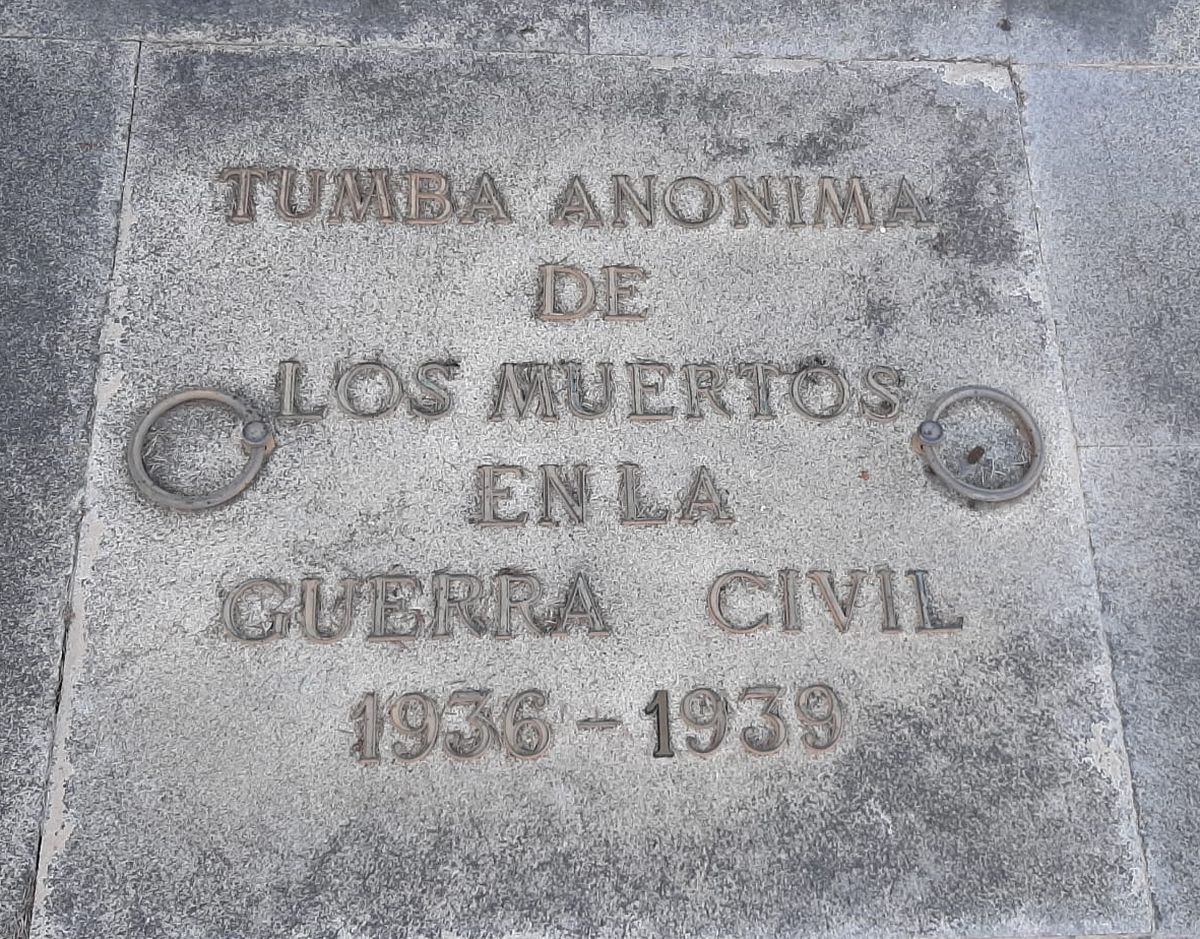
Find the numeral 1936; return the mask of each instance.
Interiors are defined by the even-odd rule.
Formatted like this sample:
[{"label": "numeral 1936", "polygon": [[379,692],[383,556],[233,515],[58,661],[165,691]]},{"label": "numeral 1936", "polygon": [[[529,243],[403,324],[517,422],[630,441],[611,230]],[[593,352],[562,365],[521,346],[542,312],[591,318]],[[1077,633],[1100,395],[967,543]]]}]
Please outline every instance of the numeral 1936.
[{"label": "numeral 1936", "polygon": [[[534,688],[513,694],[503,706],[499,728],[492,718],[490,690],[462,689],[450,693],[443,707],[432,697],[420,692],[410,692],[391,697],[381,703],[376,692],[367,692],[355,706],[351,714],[356,736],[353,753],[361,764],[378,764],[385,723],[391,736],[398,738],[391,743],[391,753],[398,762],[409,763],[422,759],[434,749],[440,739],[443,752],[453,759],[467,760],[479,757],[498,745],[510,756],[522,759],[533,759],[544,753],[551,743],[551,728],[547,721],[535,714],[547,704],[547,694]],[[462,727],[451,730],[446,729],[455,712],[460,712]]]},{"label": "numeral 1936", "polygon": [[[697,733],[687,733],[684,741],[688,750],[699,755],[712,754],[722,743],[727,733],[731,706],[725,696],[712,688],[700,687],[687,692],[679,703],[679,716],[686,728]],[[799,738],[802,744],[811,751],[829,750],[840,738],[844,716],[842,704],[834,691],[824,683],[802,687],[794,697],[794,714],[801,727]],[[773,685],[757,685],[744,688],[738,698],[739,703],[760,702],[756,721],[741,731],[740,738],[744,747],[753,754],[765,755],[777,752],[786,745],[789,735],[783,712],[784,689]],[[642,712],[654,720],[655,745],[653,755],[656,759],[676,756],[672,734],[670,694],[666,689],[658,689]]]}]

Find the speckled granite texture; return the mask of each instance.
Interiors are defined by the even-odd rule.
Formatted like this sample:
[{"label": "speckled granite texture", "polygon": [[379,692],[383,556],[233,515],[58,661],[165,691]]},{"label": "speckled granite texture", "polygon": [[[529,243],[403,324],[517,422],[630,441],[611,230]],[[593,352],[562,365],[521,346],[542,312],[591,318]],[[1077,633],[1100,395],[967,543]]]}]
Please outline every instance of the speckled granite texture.
[{"label": "speckled granite texture", "polygon": [[[1192,510],[1195,94],[1200,12],[1191,2],[797,4],[610,0],[548,4],[66,4],[25,0],[0,10],[3,110],[5,495],[6,624],[0,648],[0,937],[800,936],[941,937],[1193,936],[1200,931],[1200,791],[1192,781],[1200,684],[1188,565],[1198,549]],[[298,405],[321,419],[274,423],[278,448],[244,496],[208,513],[171,513],[136,493],[125,460],[130,433],[151,404],[179,388],[214,386],[273,418],[283,360],[300,362]],[[964,504],[926,474],[909,438],[937,395],[970,382],[1005,388],[1030,407],[1045,437],[1045,474],[1029,497],[998,508]],[[224,482],[245,459],[230,415],[193,407],[162,421],[145,450],[147,466],[164,485],[196,491]],[[573,322],[540,320],[539,266],[575,265],[595,278],[596,311]],[[975,410],[953,427],[988,444],[960,467],[985,481],[1016,469]],[[616,176],[637,191],[653,174],[654,224],[614,224]],[[523,420],[498,391],[506,364],[549,383]],[[259,167],[254,219],[238,225],[228,167]],[[303,216],[313,168],[324,184],[312,218],[282,219],[276,198],[285,167],[303,180],[285,208]],[[674,756],[655,759],[654,692],[667,694]],[[620,524],[628,468],[640,513],[671,512],[664,526]],[[839,410],[830,371],[846,379],[844,412],[815,422],[792,399],[793,374],[801,405]],[[551,225],[574,176],[594,203]],[[578,464],[588,465],[584,524],[568,513]],[[385,167],[392,201],[348,198]],[[926,571],[932,620],[962,629],[924,630],[915,570]],[[611,408],[591,420],[575,412],[596,398],[611,362]],[[644,318],[604,319],[615,266],[624,310]],[[481,493],[481,465],[522,467],[492,479],[493,505]],[[534,717],[551,728],[544,754],[518,759],[538,739]],[[753,362],[768,368],[769,405],[755,396]],[[767,176],[774,224],[754,205]],[[515,590],[509,640],[501,592]],[[538,480],[560,465],[562,487]]]}]

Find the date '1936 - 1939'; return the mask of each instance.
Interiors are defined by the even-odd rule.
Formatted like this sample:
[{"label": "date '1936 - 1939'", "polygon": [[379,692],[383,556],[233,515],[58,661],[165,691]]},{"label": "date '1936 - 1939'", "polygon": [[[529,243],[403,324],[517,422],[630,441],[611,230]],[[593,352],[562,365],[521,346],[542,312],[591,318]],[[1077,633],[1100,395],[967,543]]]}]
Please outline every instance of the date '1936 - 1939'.
[{"label": "date '1936 - 1939'", "polygon": [[[497,718],[490,689],[459,688],[442,700],[423,691],[410,691],[385,697],[372,690],[362,695],[350,713],[355,735],[351,753],[361,765],[377,765],[388,751],[395,763],[412,764],[438,751],[453,760],[473,760],[494,751],[518,760],[531,760],[546,754],[555,735],[546,713],[549,693],[536,689],[519,690],[497,705]],[[715,753],[726,739],[734,715],[741,705],[750,713],[733,729],[745,753],[761,757],[782,751],[794,735],[809,753],[827,752],[840,740],[846,715],[840,697],[830,686],[817,683],[799,688],[794,695],[779,685],[757,684],[742,688],[734,703],[723,691],[708,686],[686,691],[673,711],[670,690],[656,689],[642,713],[652,721],[652,756],[671,759],[677,755],[673,723],[677,719],[684,727],[683,745],[678,752],[703,756]],[[616,717],[587,717],[575,722],[579,730],[604,731],[622,727],[624,722]]]}]

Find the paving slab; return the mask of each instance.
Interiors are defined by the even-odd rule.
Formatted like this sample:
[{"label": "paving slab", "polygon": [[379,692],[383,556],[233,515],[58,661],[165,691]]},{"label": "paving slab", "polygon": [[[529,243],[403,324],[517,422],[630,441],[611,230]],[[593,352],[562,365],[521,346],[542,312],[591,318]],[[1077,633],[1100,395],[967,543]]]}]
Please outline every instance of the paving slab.
[{"label": "paving slab", "polygon": [[1200,4],[1193,0],[1008,0],[1007,23],[1013,61],[1028,63],[1200,63]]},{"label": "paving slab", "polygon": [[1196,640],[1200,609],[1191,586],[1200,553],[1200,540],[1196,535],[1196,501],[1200,462],[1195,451],[1094,448],[1083,451],[1083,466],[1106,624],[1112,639],[1115,668],[1143,831],[1160,936],[1189,937],[1200,933],[1200,878],[1194,861],[1200,840],[1200,800],[1195,782],[1195,754],[1200,742],[1200,641]]},{"label": "paving slab", "polygon": [[0,9],[0,30],[9,35],[85,39],[134,39],[187,42],[346,43],[385,44],[416,48],[454,48],[517,51],[585,52],[587,48],[587,5],[585,0],[473,0],[457,3],[384,3],[369,1],[343,4],[287,0],[231,0],[217,4],[175,0],[98,0],[82,4],[67,0],[12,0]]},{"label": "paving slab", "polygon": [[0,42],[0,150],[6,183],[0,188],[0,310],[0,343],[6,362],[0,374],[0,433],[4,441],[0,467],[5,483],[0,493],[0,527],[4,576],[0,593],[5,622],[0,634],[0,897],[0,934],[15,935],[24,927],[31,901],[48,756],[52,735],[64,624],[70,617],[67,593],[74,553],[88,442],[86,421],[94,387],[95,348],[111,267],[134,63],[132,47],[96,45],[83,50],[56,42]]},{"label": "paving slab", "polygon": [[1189,260],[1200,248],[1200,234],[1195,207],[1200,201],[1200,183],[1192,167],[1200,143],[1200,74],[1189,70],[1072,68],[1019,69],[1026,110],[1031,167],[1056,318],[1059,322],[1069,390],[1082,445],[1194,445],[1200,441],[1200,419],[1182,391],[1200,378],[1200,326],[1194,314],[1200,291],[1200,274]]},{"label": "paving slab", "polygon": [[[36,937],[534,935],[1034,936],[1142,933],[1152,919],[1053,326],[1047,311],[1016,99],[1007,70],[987,66],[819,65],[757,61],[667,64],[635,59],[149,47],[143,53],[129,167],[129,215],[104,346],[86,512],[33,932]],[[1041,448],[1001,410],[975,399],[944,415],[946,473],[991,491],[1024,478],[1040,453],[1045,468],[1030,494],[1006,505],[967,504],[926,472],[911,437],[937,396],[976,382],[1016,393],[1042,431]]]},{"label": "paving slab", "polygon": [[631,53],[661,55],[762,56],[831,58],[963,59],[1004,58],[1008,53],[1004,0],[973,0],[956,4],[942,0],[902,0],[896,3],[845,4],[827,0],[733,2],[729,0],[595,0],[590,5],[591,51],[601,53]]},{"label": "paving slab", "polygon": [[1200,286],[1192,260],[1200,246],[1194,210],[1200,195],[1191,168],[1199,141],[1195,131],[1200,75],[1177,69],[1088,69],[1021,69],[1033,178],[1076,423],[1083,443],[1083,468],[1107,627],[1112,637],[1116,672],[1156,905],[1163,935],[1191,936],[1200,931],[1200,883],[1193,862],[1200,839],[1200,810],[1195,793],[1193,752],[1200,736],[1194,717],[1200,696],[1199,644],[1195,639],[1196,605],[1186,584],[1200,544],[1193,525],[1198,425],[1185,391],[1196,378],[1200,331],[1195,316]]}]

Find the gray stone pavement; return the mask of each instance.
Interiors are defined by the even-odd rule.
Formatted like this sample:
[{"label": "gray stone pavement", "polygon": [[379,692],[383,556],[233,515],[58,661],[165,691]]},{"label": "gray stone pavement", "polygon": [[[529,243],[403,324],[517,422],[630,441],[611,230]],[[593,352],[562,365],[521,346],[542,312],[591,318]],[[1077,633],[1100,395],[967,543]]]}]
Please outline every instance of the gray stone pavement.
[{"label": "gray stone pavement", "polygon": [[460,3],[381,3],[370,0],[346,4],[298,3],[282,0],[237,0],[218,4],[173,0],[102,0],[83,4],[65,0],[13,0],[0,9],[0,31],[7,35],[81,39],[125,39],[185,42],[379,43],[416,48],[461,48],[485,50],[587,52],[587,6],[585,0],[472,0]]},{"label": "gray stone pavement", "polygon": [[1200,324],[1196,312],[1200,281],[1194,261],[1200,248],[1200,193],[1195,172],[1200,135],[1200,71],[1175,69],[1025,68],[1017,70],[1025,97],[1030,158],[1047,268],[1082,461],[1099,577],[1158,915],[1164,935],[1192,936],[1200,929],[1200,879],[1193,850],[1200,841],[1200,789],[1195,780],[1196,748],[1200,746],[1200,608],[1190,582],[1200,539],[1196,532],[1196,447],[1200,437],[1196,411],[1185,391],[1200,378]]},{"label": "gray stone pavement", "polygon": [[0,328],[5,365],[0,375],[0,429],[4,442],[2,459],[3,576],[0,603],[5,615],[0,644],[0,935],[17,935],[29,917],[48,755],[54,724],[63,631],[71,616],[68,591],[80,515],[80,497],[89,439],[88,419],[94,387],[96,342],[111,276],[135,55],[134,45],[74,45],[26,41],[0,43],[0,82],[5,100],[0,116],[0,152],[5,174],[0,190],[0,291],[3,307]]},{"label": "gray stone pavement", "polygon": [[[4,348],[6,625],[0,645],[0,936],[235,935],[595,934],[618,931],[742,934],[1003,936],[1200,935],[1200,786],[1194,781],[1200,658],[1189,568],[1196,552],[1194,435],[1196,72],[1200,11],[1186,3],[827,4],[597,3],[320,6],[6,3],[0,23],[3,41]],[[704,360],[807,353],[760,319],[779,308],[840,367],[883,352],[905,368],[910,410],[885,432],[845,419],[799,441],[746,425],[650,438],[623,425],[480,424],[495,362],[521,358]],[[214,383],[269,409],[276,360],[298,354],[317,397],[330,391],[336,359],[388,356],[408,368],[422,356],[462,359],[465,412],[431,432],[344,420],[293,430],[255,490],[220,514],[175,519],[133,499],[120,454],[137,411],[176,386]],[[246,649],[223,638],[215,599],[243,577],[364,576],[398,562],[408,572],[460,566],[480,574],[525,561],[556,590],[572,571],[589,570],[613,624],[603,655],[582,642],[423,646],[415,664],[362,644]],[[788,245],[760,230],[706,229],[680,254],[679,231],[561,231],[528,214],[573,167],[599,189],[606,172],[774,173],[781,152],[799,174],[878,177],[902,166],[946,210],[928,233],[831,231]],[[662,468],[700,446],[732,498],[810,520],[802,531],[759,516],[656,538],[598,526],[546,555],[557,532],[479,532],[466,525],[475,463],[636,459],[649,441]],[[708,578],[736,562],[769,574],[788,564],[846,569],[888,561],[887,530],[896,564],[925,564],[968,629],[894,648],[879,640],[713,644],[695,602]],[[516,218],[491,241],[398,227],[309,227],[224,224],[220,164],[338,163],[496,173]],[[564,730],[532,776],[502,759],[356,768],[341,747],[354,692],[419,690],[444,696],[455,681],[494,683],[498,700],[541,682],[564,721],[578,704],[617,711],[631,729],[586,750],[580,732]],[[816,769],[799,755],[738,760],[731,743],[704,762],[646,760],[640,691],[789,681],[797,670],[838,684],[850,703],[843,748]],[[1014,390],[1045,423],[1051,456],[1044,482],[1027,501],[1000,510],[970,511],[910,474],[903,432],[934,391],[976,379]],[[594,267],[640,257],[665,276],[644,291],[665,319],[633,339],[512,327],[537,261],[579,258]],[[397,308],[480,316],[474,336],[421,318],[387,327]],[[375,464],[393,450],[441,454],[390,483]],[[390,279],[396,244],[438,277]],[[784,468],[826,480],[790,494],[766,482]],[[759,297],[732,322],[692,318],[697,292],[721,315]],[[578,807],[633,794],[637,806],[607,815]],[[131,184],[116,270],[117,209],[127,169]],[[128,165],[124,148],[135,73],[139,108]],[[851,465],[876,487],[864,496],[841,479]],[[612,511],[614,482],[597,473],[598,504]],[[370,102],[363,115],[304,102]],[[627,573],[616,559],[643,556],[652,573]],[[914,70],[908,59],[982,60]],[[798,303],[789,270],[813,270]],[[425,47],[483,54],[413,59]],[[679,614],[695,621],[680,637],[664,630]],[[327,44],[365,45],[360,53],[305,50]],[[882,61],[805,66],[788,58]],[[791,857],[795,880],[770,875]]]}]

